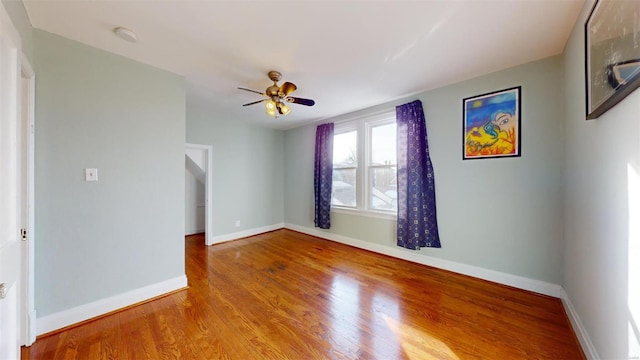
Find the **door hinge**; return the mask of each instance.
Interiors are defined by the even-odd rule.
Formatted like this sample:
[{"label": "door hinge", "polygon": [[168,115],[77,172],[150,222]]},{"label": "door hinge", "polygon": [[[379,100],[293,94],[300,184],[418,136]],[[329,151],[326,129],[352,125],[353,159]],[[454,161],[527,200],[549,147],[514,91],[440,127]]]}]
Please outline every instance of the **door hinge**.
[{"label": "door hinge", "polygon": [[21,237],[22,241],[27,241],[27,230],[25,228],[21,228],[20,233],[21,233]]}]

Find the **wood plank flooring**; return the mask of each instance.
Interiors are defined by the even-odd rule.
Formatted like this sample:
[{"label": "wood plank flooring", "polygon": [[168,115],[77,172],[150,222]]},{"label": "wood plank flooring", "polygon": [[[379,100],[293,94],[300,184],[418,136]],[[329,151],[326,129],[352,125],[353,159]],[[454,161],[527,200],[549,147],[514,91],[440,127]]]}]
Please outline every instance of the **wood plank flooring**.
[{"label": "wood plank flooring", "polygon": [[37,340],[31,347],[22,349],[22,359],[397,359],[585,359],[559,300],[357,249],[288,230],[280,230],[209,247],[205,246],[202,234],[186,237],[186,268],[190,288]]}]

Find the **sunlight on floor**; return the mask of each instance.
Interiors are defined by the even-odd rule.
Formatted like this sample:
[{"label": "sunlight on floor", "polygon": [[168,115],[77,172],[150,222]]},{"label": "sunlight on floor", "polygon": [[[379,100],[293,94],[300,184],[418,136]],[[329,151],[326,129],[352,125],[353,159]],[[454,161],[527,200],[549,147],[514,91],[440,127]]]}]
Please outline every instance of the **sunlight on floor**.
[{"label": "sunlight on floor", "polygon": [[[384,354],[385,358],[431,359],[459,359],[447,345],[420,329],[406,324],[402,320],[402,315],[397,298],[390,294],[376,291],[372,297],[361,296],[360,289],[361,284],[348,276],[336,275],[332,283],[331,312],[332,316],[336,321],[331,325],[333,345],[337,352],[346,356],[361,355],[360,348],[365,344],[373,348],[375,354]],[[369,309],[371,316],[367,319],[362,319],[358,317],[359,308]],[[361,321],[369,321],[367,328],[371,328],[372,333],[363,333],[360,325]]]},{"label": "sunlight on floor", "polygon": [[360,334],[358,323],[358,317],[360,302],[359,286],[358,282],[346,276],[338,275],[333,280],[331,294],[331,310],[332,318],[336,320],[332,324],[331,329],[333,333],[331,337],[334,342],[333,346],[341,353],[348,357],[359,353],[359,345],[362,340]]},{"label": "sunlight on floor", "polygon": [[637,359],[640,358],[640,332],[638,328],[638,320],[640,320],[640,220],[640,184],[640,175],[634,168],[632,164],[628,164],[628,204],[629,208],[628,215],[629,232],[628,245],[628,302],[629,312],[628,335],[628,351],[629,359],[633,358]]},{"label": "sunlight on floor", "polygon": [[377,339],[395,339],[394,333],[386,324],[385,317],[389,316],[394,319],[400,319],[401,315],[398,302],[398,294],[394,292],[386,294],[382,292],[374,294],[370,308],[372,321],[375,322],[373,338],[373,344],[374,354],[384,354],[391,359],[400,359],[402,350],[399,343],[394,341],[380,341]]},{"label": "sunlight on floor", "polygon": [[402,345],[405,355],[410,359],[459,359],[447,345],[441,341],[431,336],[422,330],[400,322],[388,316],[383,316],[385,321],[389,327],[394,333]]}]

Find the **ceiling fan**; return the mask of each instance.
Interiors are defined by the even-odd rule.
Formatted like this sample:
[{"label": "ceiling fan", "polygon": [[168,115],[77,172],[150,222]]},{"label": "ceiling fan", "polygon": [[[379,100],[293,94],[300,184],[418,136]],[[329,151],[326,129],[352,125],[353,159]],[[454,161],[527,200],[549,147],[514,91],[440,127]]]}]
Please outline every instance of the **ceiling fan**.
[{"label": "ceiling fan", "polygon": [[242,105],[247,106],[265,102],[266,111],[270,116],[277,117],[280,115],[286,115],[290,112],[290,108],[285,103],[285,102],[311,106],[315,104],[314,100],[289,96],[289,95],[298,88],[295,84],[288,82],[283,83],[280,87],[276,82],[280,81],[282,76],[280,72],[272,70],[268,72],[268,77],[273,81],[273,85],[268,87],[264,93],[246,88],[238,87],[238,89],[256,93],[267,97],[268,98],[248,103]]}]

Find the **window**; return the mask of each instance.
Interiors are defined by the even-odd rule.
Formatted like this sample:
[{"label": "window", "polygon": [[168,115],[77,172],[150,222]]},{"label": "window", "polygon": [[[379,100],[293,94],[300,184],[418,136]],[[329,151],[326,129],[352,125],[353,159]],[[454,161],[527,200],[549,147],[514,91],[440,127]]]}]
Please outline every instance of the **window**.
[{"label": "window", "polygon": [[368,172],[369,208],[373,210],[390,211],[396,212],[397,207],[396,164],[396,125],[395,118],[393,123],[385,123],[381,125],[372,125],[370,128],[370,152],[368,168]]},{"label": "window", "polygon": [[395,112],[389,112],[383,114],[361,118],[336,124],[334,134],[332,200],[332,208],[359,212],[396,214],[397,210],[396,123]]},{"label": "window", "polygon": [[357,130],[336,134],[334,131],[333,160],[332,205],[356,208],[356,200],[356,190],[357,186],[356,182],[357,172]]}]

